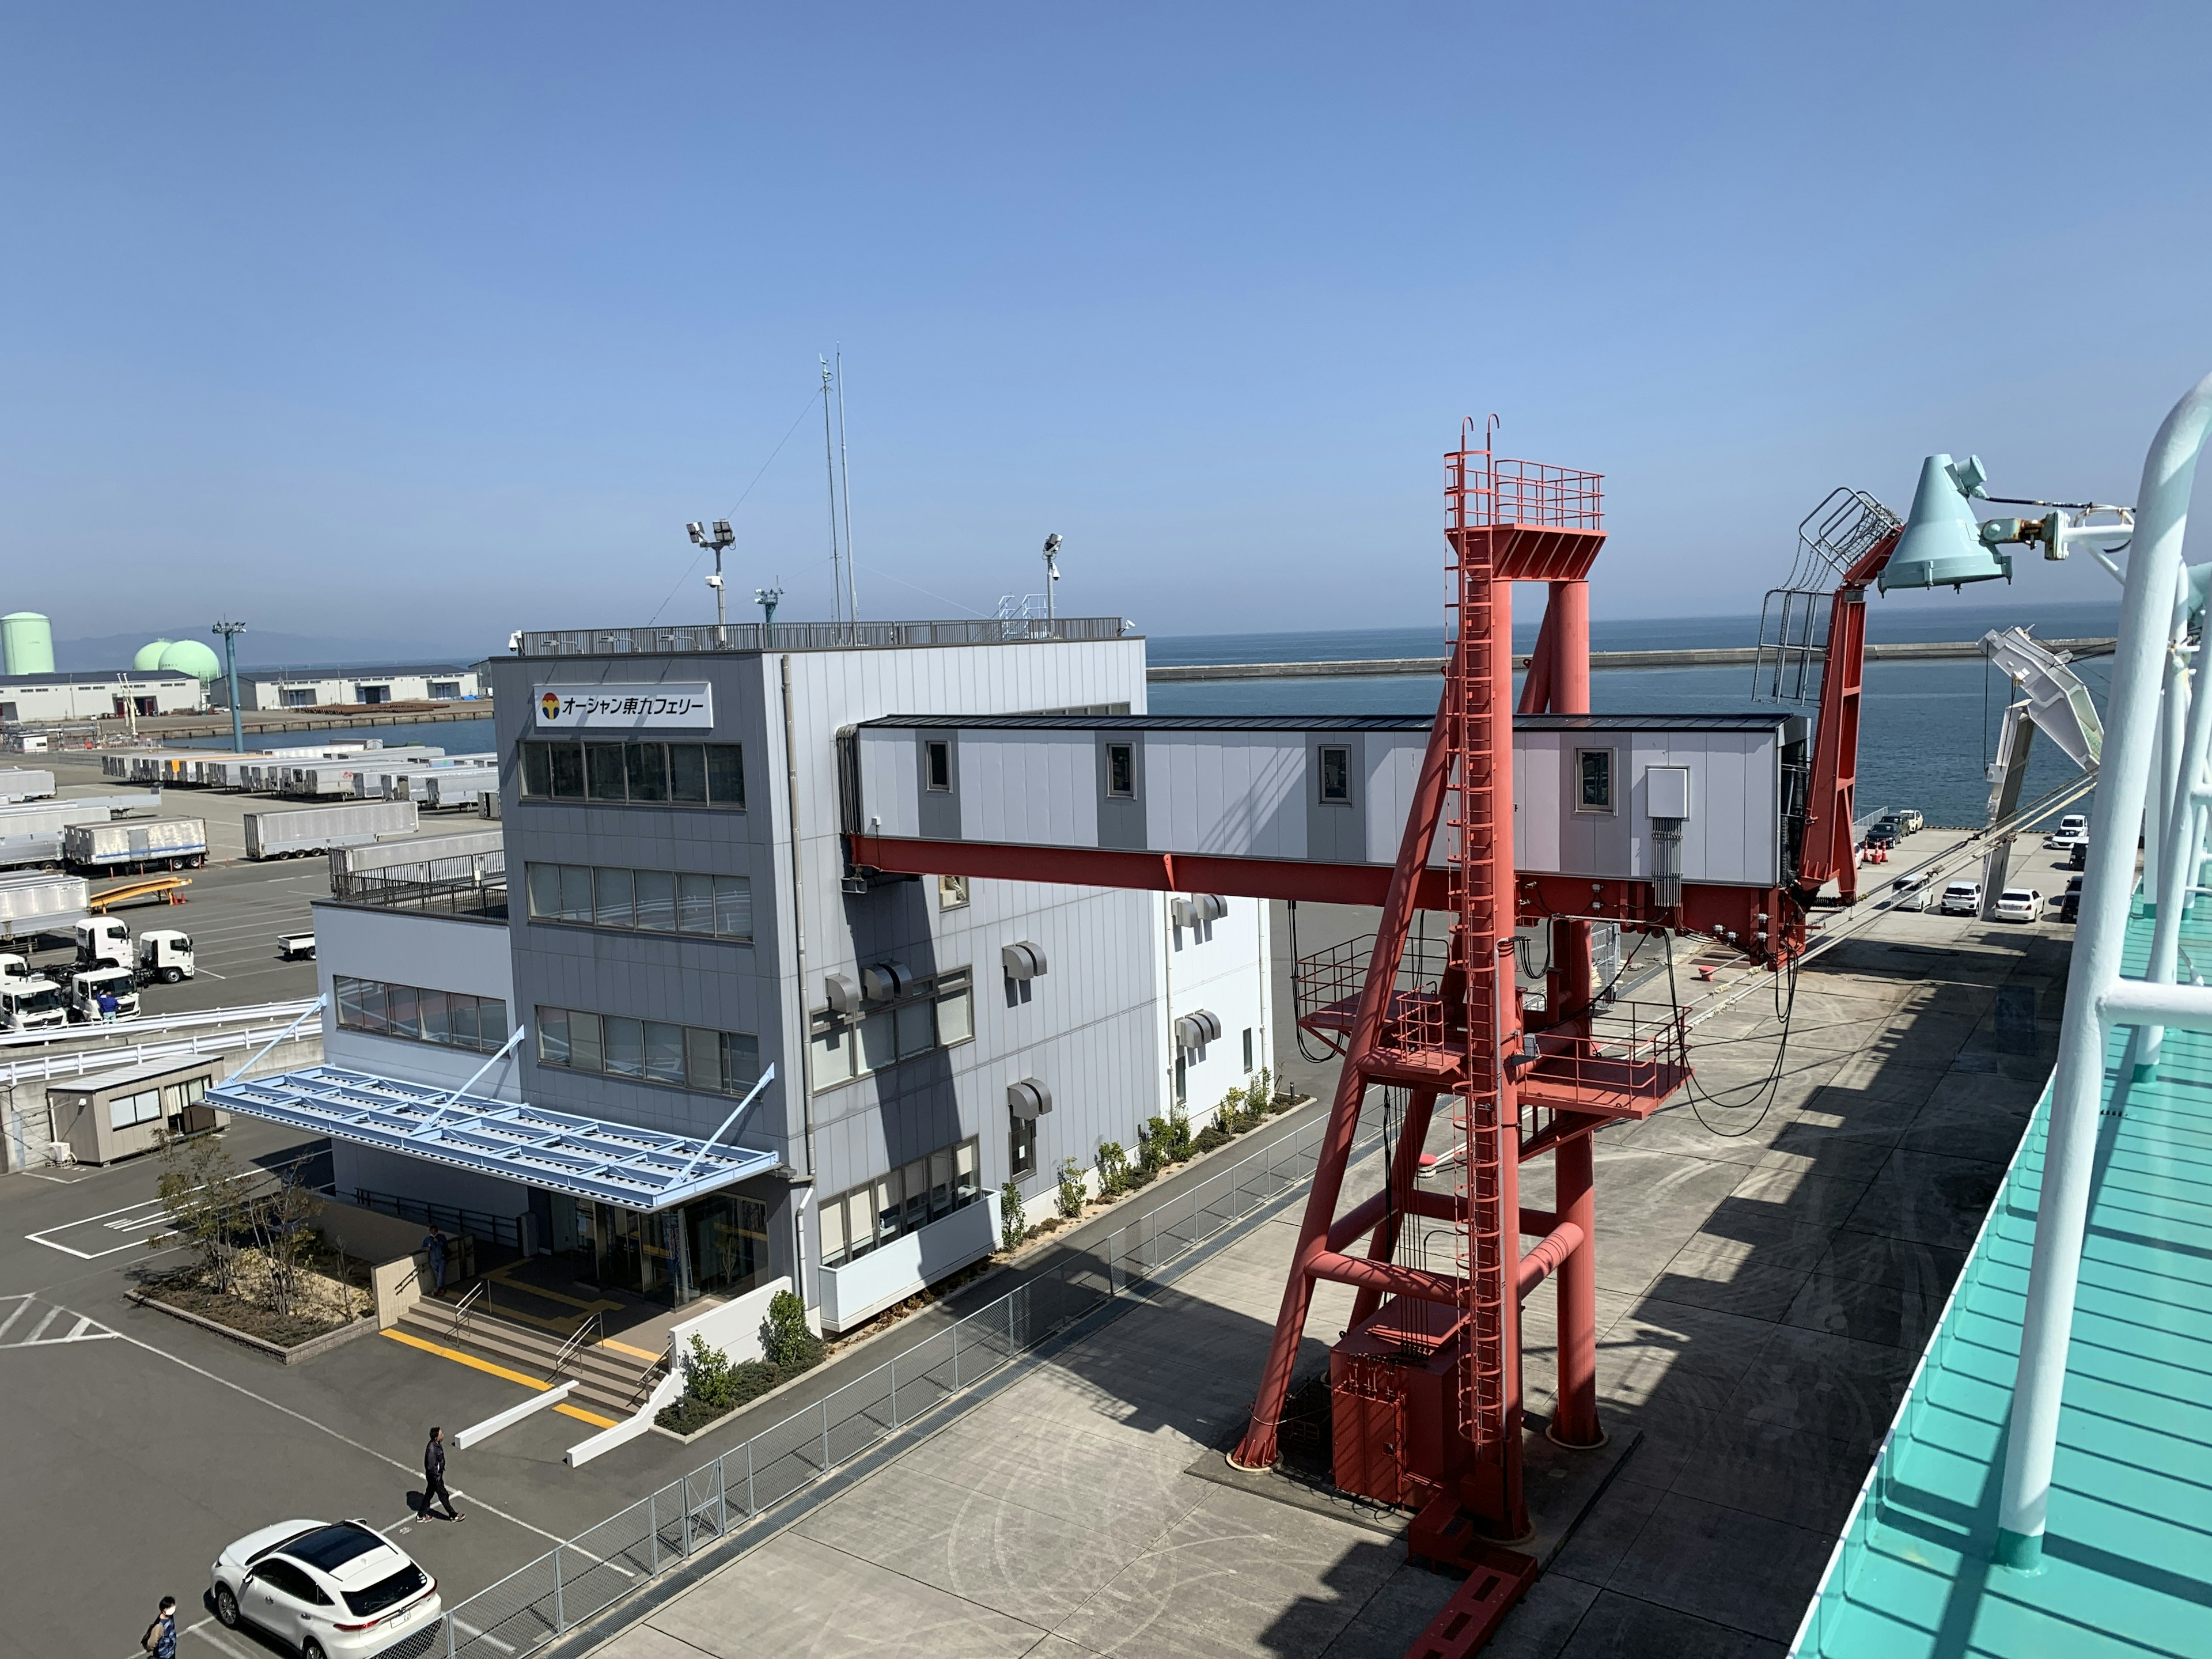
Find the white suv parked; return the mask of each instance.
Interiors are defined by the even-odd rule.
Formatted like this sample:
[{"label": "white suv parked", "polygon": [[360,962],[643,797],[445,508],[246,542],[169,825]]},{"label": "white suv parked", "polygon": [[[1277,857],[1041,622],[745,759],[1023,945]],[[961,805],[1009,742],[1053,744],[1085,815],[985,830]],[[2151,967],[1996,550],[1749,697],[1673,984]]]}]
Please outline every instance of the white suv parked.
[{"label": "white suv parked", "polygon": [[1982,900],[1982,887],[1978,882],[1963,881],[1950,883],[1944,890],[1940,903],[1940,910],[1942,915],[1974,915],[1978,914]]},{"label": "white suv parked", "polygon": [[434,1581],[405,1554],[362,1522],[295,1520],[258,1530],[226,1547],[211,1568],[211,1591],[216,1618],[228,1628],[250,1622],[298,1650],[304,1659],[366,1659],[416,1637],[426,1640],[442,1611]]}]

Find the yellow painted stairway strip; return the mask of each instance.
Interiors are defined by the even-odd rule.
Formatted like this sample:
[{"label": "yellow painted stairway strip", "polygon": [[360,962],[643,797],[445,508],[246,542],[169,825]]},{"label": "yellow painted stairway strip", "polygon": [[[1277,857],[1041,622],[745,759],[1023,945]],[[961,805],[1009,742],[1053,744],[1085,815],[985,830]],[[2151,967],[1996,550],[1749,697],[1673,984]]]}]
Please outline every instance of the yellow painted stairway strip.
[{"label": "yellow painted stairway strip", "polygon": [[[525,1387],[538,1393],[548,1392],[552,1385],[488,1360],[414,1336],[394,1328],[386,1328],[379,1334],[400,1343]],[[564,1402],[553,1407],[554,1411],[603,1429],[617,1426],[617,1421]]]}]

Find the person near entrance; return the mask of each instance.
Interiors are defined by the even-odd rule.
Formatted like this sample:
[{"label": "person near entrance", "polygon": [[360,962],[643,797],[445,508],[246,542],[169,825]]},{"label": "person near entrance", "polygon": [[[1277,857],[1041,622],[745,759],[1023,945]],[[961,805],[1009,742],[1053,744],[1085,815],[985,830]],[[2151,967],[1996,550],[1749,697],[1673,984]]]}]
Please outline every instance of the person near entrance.
[{"label": "person near entrance", "polygon": [[447,1242],[441,1230],[434,1230],[422,1240],[420,1249],[427,1253],[434,1284],[434,1293],[442,1294],[447,1257]]},{"label": "person near entrance", "polygon": [[425,1489],[422,1508],[423,1517],[431,1518],[433,1501],[442,1503],[446,1518],[457,1522],[465,1519],[456,1510],[445,1481],[447,1462],[441,1427],[434,1425],[430,1431],[424,1455]]},{"label": "person near entrance", "polygon": [[174,1659],[177,1652],[176,1600],[172,1596],[164,1596],[159,1603],[157,1617],[142,1638],[142,1650],[159,1659]]}]

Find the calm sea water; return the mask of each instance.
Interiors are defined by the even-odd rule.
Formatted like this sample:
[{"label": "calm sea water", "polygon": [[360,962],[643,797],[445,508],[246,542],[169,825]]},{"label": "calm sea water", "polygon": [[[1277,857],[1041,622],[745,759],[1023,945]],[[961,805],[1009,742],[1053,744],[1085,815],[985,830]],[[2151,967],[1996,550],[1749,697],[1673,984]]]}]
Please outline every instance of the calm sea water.
[{"label": "calm sea water", "polygon": [[[1932,824],[1978,825],[1985,821],[1988,788],[1984,771],[2010,686],[1979,662],[1869,663],[1863,693],[1858,801],[1862,818],[1889,806],[1917,806]],[[1150,689],[1150,708],[1156,714],[1433,714],[1440,694],[1440,681],[1425,676],[1159,684]],[[1152,640],[1149,659],[1156,663],[1317,661],[1441,655],[1441,630],[1402,629],[1198,636]],[[1601,672],[1592,677],[1592,704],[1597,712],[1633,714],[1771,713],[1778,705],[1755,701],[1750,666]],[[2117,627],[2118,605],[1917,608],[1885,612],[1876,600],[1868,619],[1872,640],[1896,641],[1977,638],[1989,628],[2020,624],[2051,638],[2109,636]],[[1757,617],[1593,622],[1594,649],[1624,650],[1746,646],[1757,642]],[[2045,738],[2033,750],[2024,799],[2031,799],[2076,775],[2070,763]],[[2092,659],[2075,666],[2101,708],[2107,690],[2110,659]],[[1516,631],[1524,647],[1534,634],[1533,619]]]},{"label": "calm sea water", "polygon": [[[2009,686],[1978,662],[1869,664],[1866,672],[1858,798],[1862,817],[1889,805],[1916,805],[1932,823],[1968,825],[1985,821],[1984,769]],[[1433,714],[1441,683],[1428,676],[1160,684],[1150,689],[1150,708],[1160,714]],[[1150,638],[1147,658],[1154,664],[1291,662],[1438,656],[1445,648],[1441,629],[1326,630]],[[1871,601],[1869,635],[1878,642],[1976,638],[1988,628],[2021,624],[2047,638],[2109,636],[2117,627],[2118,605],[2012,605],[1963,599],[1960,605],[1888,609]],[[1592,704],[1600,712],[1645,714],[1771,712],[1777,705],[1754,701],[1751,668],[1599,671],[1592,677]],[[1747,646],[1757,641],[1758,618],[1741,617],[1592,622],[1594,649],[1626,650]],[[456,754],[489,751],[495,744],[493,720],[487,719],[366,729],[390,746],[420,742]],[[2057,786],[2073,774],[2071,764],[2045,739],[2036,749],[2024,799]],[[2109,658],[2076,665],[2101,708],[2108,684]],[[349,736],[336,731],[250,739],[286,747]],[[1536,603],[1516,633],[1524,647],[1534,637]],[[228,748],[228,737],[193,740],[191,746]]]}]

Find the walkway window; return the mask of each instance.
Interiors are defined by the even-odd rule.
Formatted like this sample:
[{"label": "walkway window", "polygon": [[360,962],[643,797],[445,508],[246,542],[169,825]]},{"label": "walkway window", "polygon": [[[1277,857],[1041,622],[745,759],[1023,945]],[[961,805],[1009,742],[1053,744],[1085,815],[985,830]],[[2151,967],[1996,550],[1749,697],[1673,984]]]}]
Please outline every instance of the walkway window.
[{"label": "walkway window", "polygon": [[920,981],[898,1002],[870,1005],[859,1018],[848,1018],[827,1009],[813,1014],[810,1036],[812,1081],[815,1093],[971,1040],[974,1035],[971,975],[964,967]]}]

